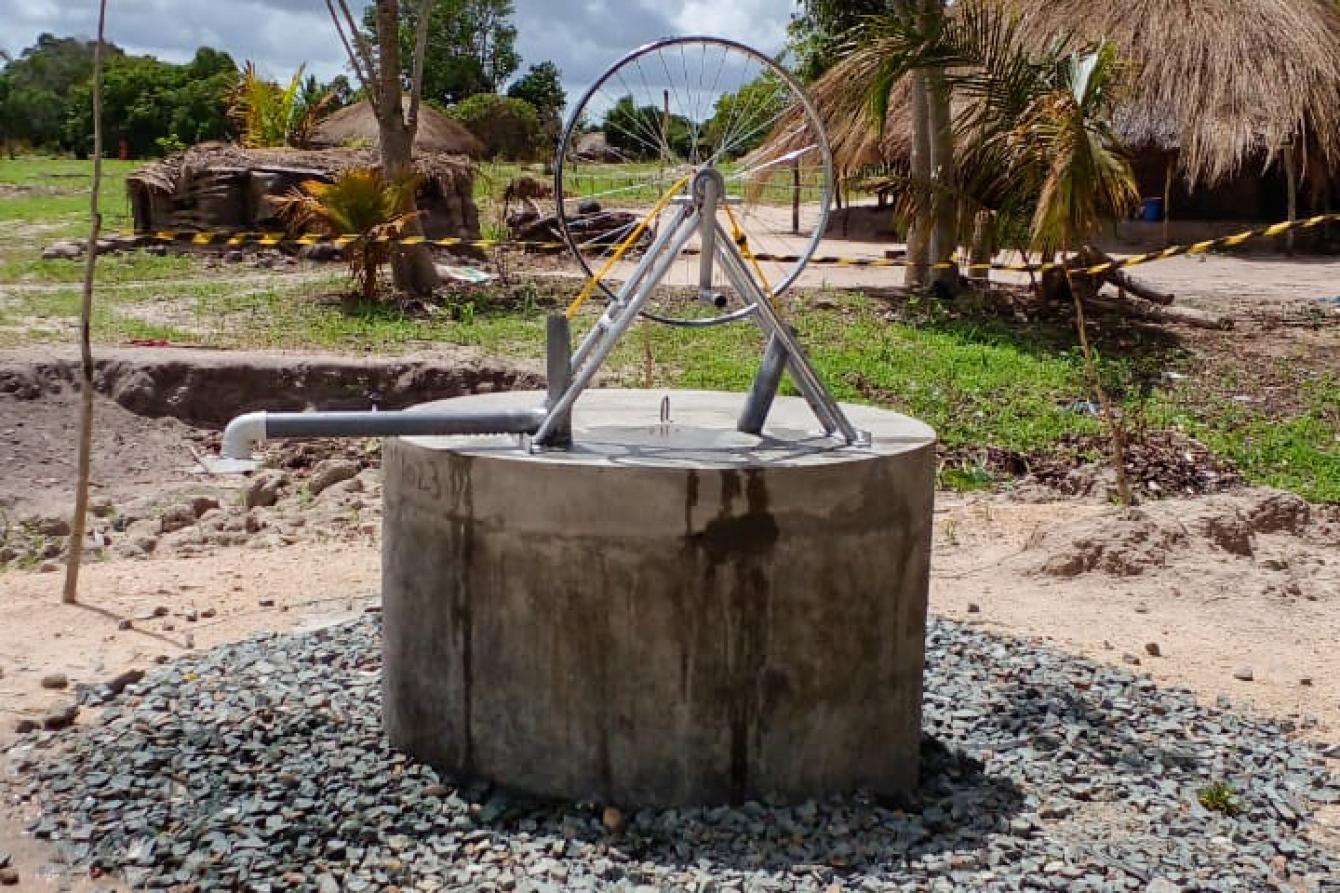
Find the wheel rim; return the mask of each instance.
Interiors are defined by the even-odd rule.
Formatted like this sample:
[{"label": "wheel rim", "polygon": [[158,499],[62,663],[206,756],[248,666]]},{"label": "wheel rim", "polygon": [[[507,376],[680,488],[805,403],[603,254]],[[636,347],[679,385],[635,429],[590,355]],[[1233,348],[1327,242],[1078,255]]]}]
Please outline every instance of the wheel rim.
[{"label": "wheel rim", "polygon": [[[762,259],[748,265],[750,278],[776,296],[792,287],[817,249],[826,229],[833,188],[831,153],[822,124],[807,94],[789,73],[762,54],[738,42],[712,37],[681,37],[657,41],[633,51],[609,68],[577,102],[564,130],[555,160],[555,192],[562,235],[587,276],[595,276],[615,249],[674,183],[708,165],[723,173],[730,212],[720,208],[716,219],[729,235],[738,221],[747,239],[748,251]],[[698,327],[732,322],[749,316],[754,308],[714,263],[711,291],[727,300],[725,309],[696,301],[701,263],[696,235],[687,252],[676,260],[644,316],[671,325]],[[632,262],[622,262],[599,285],[599,293],[611,300]],[[629,253],[633,257],[679,208],[673,202],[654,219],[648,236]],[[591,138],[582,123],[600,124],[605,140]],[[785,123],[786,142],[766,139]],[[593,200],[601,205],[598,213],[590,213]]]}]

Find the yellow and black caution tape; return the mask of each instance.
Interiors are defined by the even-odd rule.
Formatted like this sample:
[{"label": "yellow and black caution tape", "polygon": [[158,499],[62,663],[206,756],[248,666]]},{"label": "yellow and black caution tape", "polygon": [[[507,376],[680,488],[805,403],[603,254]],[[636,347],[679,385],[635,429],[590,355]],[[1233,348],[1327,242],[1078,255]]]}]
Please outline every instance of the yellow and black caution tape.
[{"label": "yellow and black caution tape", "polygon": [[[1313,228],[1328,223],[1340,222],[1340,214],[1324,214],[1308,218],[1283,222],[1219,238],[1181,245],[1070,271],[1072,275],[1100,276],[1118,270],[1146,264],[1183,255],[1197,255],[1220,249],[1235,247],[1257,238],[1272,238],[1294,231]],[[1034,264],[1024,263],[959,264],[943,263],[931,265],[935,269],[957,268],[973,272],[1002,271],[1036,273],[1063,267],[1062,263],[1047,262]],[[817,255],[809,260],[809,264],[852,267],[904,267],[909,265],[906,259],[862,258]],[[793,263],[801,258],[797,255],[758,254],[752,255],[758,262]]]},{"label": "yellow and black caution tape", "polygon": [[[1071,270],[1072,275],[1100,276],[1115,271],[1184,255],[1198,255],[1221,249],[1236,247],[1257,238],[1273,238],[1295,231],[1310,229],[1329,223],[1340,223],[1340,212],[1279,223],[1231,235],[1132,256],[1085,268]],[[342,249],[363,240],[361,236],[313,234],[295,236],[281,232],[240,232],[229,230],[203,231],[183,230],[134,234],[161,243],[185,244],[197,247],[266,247],[332,245]],[[532,251],[555,251],[569,247],[562,241],[517,241],[502,239],[429,238],[421,236],[374,237],[373,244],[423,245],[444,248],[510,249]],[[807,261],[811,265],[859,268],[892,268],[909,266],[906,259],[817,255]],[[1055,262],[1040,263],[936,264],[934,268],[957,268],[973,273],[992,271],[1039,273],[1064,266]],[[641,236],[651,220],[665,205],[660,203],[618,247],[605,267],[591,282],[598,282]],[[749,256],[754,263],[798,263],[802,255],[751,252]],[[747,239],[741,231],[736,238],[737,244],[747,249]],[[688,249],[683,253],[693,255],[696,250]]]},{"label": "yellow and black caution tape", "polygon": [[131,234],[160,243],[186,244],[197,247],[264,247],[332,245],[342,249],[354,243],[367,241],[373,244],[425,245],[445,248],[468,247],[484,249],[511,248],[526,250],[550,250],[567,249],[567,243],[559,241],[521,241],[490,239],[467,239],[451,237],[432,239],[423,236],[377,237],[369,240],[357,235],[308,234],[295,236],[282,232],[260,232],[224,230],[204,231],[171,231],[162,230]]}]

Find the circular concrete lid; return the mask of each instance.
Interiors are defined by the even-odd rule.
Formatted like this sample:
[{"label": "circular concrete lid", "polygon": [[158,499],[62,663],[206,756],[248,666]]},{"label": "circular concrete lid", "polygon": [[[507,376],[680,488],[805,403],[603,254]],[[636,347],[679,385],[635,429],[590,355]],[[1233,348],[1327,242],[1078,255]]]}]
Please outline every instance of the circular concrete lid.
[{"label": "circular concrete lid", "polygon": [[[489,436],[408,437],[402,440],[421,448],[454,452],[473,457],[557,464],[689,468],[798,467],[852,462],[916,451],[934,443],[937,437],[930,427],[910,417],[871,407],[842,404],[855,428],[871,433],[869,446],[848,446],[839,438],[825,437],[808,405],[801,397],[779,397],[774,403],[763,436],[744,434],[735,429],[744,401],[744,394],[706,391],[592,389],[579,398],[573,414],[573,446],[567,450],[530,451],[528,439],[509,435]],[[542,407],[546,395],[541,391],[471,395],[422,405],[414,409],[493,411]],[[668,399],[669,423],[661,423],[663,404]]]}]

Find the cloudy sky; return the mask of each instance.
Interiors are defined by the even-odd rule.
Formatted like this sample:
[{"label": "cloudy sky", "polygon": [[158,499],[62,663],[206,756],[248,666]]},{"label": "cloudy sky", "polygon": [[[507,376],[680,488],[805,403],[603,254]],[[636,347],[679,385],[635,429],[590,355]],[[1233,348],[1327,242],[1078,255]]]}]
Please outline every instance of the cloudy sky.
[{"label": "cloudy sky", "polygon": [[[516,0],[519,47],[526,64],[552,58],[561,67],[571,95],[588,85],[609,62],[646,41],[669,34],[700,33],[734,37],[770,54],[782,49],[793,0]],[[325,79],[344,69],[342,50],[327,16],[324,0],[109,0],[108,39],[134,53],[149,53],[174,62],[189,58],[197,46],[208,45],[230,52],[239,63],[251,58],[271,77],[286,77],[302,62]],[[32,43],[39,33],[91,36],[96,29],[95,0],[0,0],[0,47],[14,54]]]}]

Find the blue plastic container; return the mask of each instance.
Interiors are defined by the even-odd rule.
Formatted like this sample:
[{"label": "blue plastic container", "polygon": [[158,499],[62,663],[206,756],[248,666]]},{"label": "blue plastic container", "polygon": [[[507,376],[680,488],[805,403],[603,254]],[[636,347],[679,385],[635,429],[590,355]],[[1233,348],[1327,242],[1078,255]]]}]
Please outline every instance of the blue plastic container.
[{"label": "blue plastic container", "polygon": [[1151,197],[1143,200],[1141,218],[1147,222],[1161,222],[1164,218],[1164,199],[1161,197]]}]

